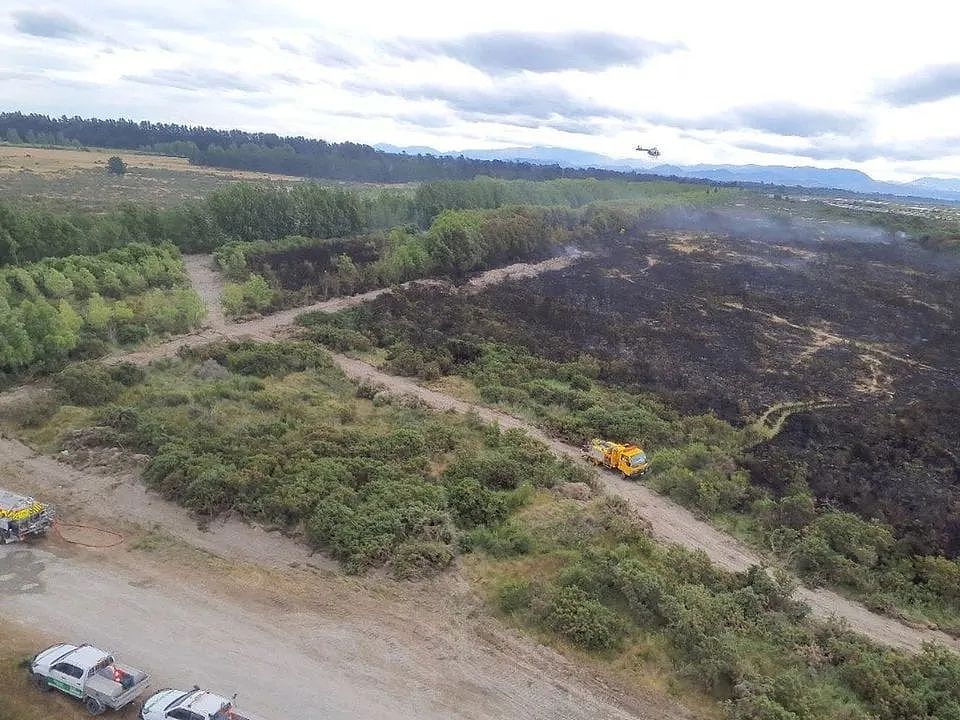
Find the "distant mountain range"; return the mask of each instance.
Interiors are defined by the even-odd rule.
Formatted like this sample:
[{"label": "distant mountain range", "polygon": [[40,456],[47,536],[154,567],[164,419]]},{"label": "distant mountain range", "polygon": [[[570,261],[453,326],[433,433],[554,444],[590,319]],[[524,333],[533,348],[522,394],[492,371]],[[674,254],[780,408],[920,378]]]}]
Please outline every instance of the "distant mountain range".
[{"label": "distant mountain range", "polygon": [[553,147],[515,147],[491,150],[478,149],[444,152],[425,146],[398,146],[378,143],[377,149],[393,153],[457,156],[485,160],[519,161],[577,168],[591,167],[628,172],[633,171],[661,175],[703,179],[721,182],[742,182],[804,187],[816,189],[838,189],[861,193],[916,197],[960,202],[960,179],[950,179],[926,177],[905,183],[877,181],[861,171],[845,168],[828,168],[755,165],[681,165],[654,164],[637,159],[619,159],[584,151]]}]

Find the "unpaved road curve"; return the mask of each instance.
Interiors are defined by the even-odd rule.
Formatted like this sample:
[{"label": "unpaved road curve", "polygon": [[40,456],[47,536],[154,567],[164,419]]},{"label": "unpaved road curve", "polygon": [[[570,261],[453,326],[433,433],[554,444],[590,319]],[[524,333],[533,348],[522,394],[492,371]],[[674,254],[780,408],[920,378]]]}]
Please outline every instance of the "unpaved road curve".
[{"label": "unpaved road curve", "polygon": [[[732,571],[743,571],[754,565],[763,565],[761,558],[749,548],[711,525],[695,517],[691,512],[639,482],[625,480],[611,473],[601,472],[597,474],[608,492],[626,498],[642,517],[650,522],[657,537],[693,550],[703,550],[715,564]],[[861,604],[845,598],[827,589],[799,588],[796,597],[809,604],[815,617],[823,618],[842,617],[852,629],[882,644],[918,652],[925,642],[939,642],[960,653],[960,641],[942,632],[910,627],[894,619],[873,613]],[[348,377],[385,387],[391,392],[414,395],[434,409],[476,414],[484,420],[508,428],[519,428],[546,444],[558,455],[582,462],[580,449],[550,437],[535,427],[504,413],[457,399],[421,386],[409,379],[387,374],[362,361],[337,354],[332,357]]]},{"label": "unpaved road curve", "polygon": [[42,629],[47,636],[94,641],[154,674],[153,688],[201,684],[229,693],[239,691],[243,707],[265,718],[299,717],[332,719],[423,720],[529,718],[578,720],[644,718],[690,719],[691,715],[667,699],[644,703],[628,698],[625,706],[612,699],[615,693],[582,679],[578,670],[548,650],[492,627],[492,641],[483,622],[460,621],[453,613],[377,597],[330,584],[327,596],[320,585],[314,597],[272,595],[252,586],[247,593],[240,580],[215,576],[216,591],[205,590],[203,576],[188,568],[155,572],[147,558],[139,561],[136,573],[95,554],[64,551],[49,540],[43,547],[0,546],[0,617]]}]

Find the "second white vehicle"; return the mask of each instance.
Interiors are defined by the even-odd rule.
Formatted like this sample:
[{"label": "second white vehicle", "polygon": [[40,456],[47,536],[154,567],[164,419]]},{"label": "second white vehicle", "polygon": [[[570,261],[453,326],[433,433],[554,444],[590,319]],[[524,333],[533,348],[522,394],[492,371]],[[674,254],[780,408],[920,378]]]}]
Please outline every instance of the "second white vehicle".
[{"label": "second white vehicle", "polygon": [[144,703],[139,715],[141,720],[255,720],[250,716],[239,713],[234,705],[234,701],[214,693],[196,688],[186,691],[171,689],[163,689],[150,696]]}]

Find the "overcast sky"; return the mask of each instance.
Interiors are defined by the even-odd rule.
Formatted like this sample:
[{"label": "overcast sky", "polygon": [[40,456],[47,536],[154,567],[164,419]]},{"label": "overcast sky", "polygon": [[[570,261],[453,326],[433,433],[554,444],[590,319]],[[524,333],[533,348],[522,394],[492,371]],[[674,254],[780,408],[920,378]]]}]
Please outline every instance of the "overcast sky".
[{"label": "overcast sky", "polygon": [[922,175],[960,177],[960,8],[955,2],[716,2],[586,2],[576,3],[487,0],[476,2],[371,2],[364,0],[337,2],[167,0],[161,3],[106,0],[43,3],[0,0],[0,71],[5,109],[59,114],[142,119],[297,134],[328,139],[430,146],[444,150],[530,145],[561,146],[629,158],[636,143],[659,145],[665,163],[749,163],[857,167],[880,179],[909,179]]}]

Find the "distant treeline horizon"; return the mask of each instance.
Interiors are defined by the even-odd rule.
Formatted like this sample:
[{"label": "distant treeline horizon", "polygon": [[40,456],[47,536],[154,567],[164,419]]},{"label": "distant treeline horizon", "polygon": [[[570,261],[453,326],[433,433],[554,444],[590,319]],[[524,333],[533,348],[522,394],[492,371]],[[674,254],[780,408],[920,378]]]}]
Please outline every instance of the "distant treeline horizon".
[{"label": "distant treeline horizon", "polygon": [[[188,158],[193,164],[240,170],[248,170],[344,181],[393,183],[453,179],[471,179],[480,175],[505,179],[548,180],[562,178],[584,179],[589,178],[626,180],[638,182],[663,179],[660,175],[591,168],[572,168],[515,161],[482,160],[459,157],[389,153],[365,144],[349,142],[332,143],[300,136],[282,136],[277,134],[122,119],[101,119],[7,112],[0,114],[0,139],[13,143],[44,144],[80,147],[84,146],[145,151]],[[713,185],[709,180],[675,178],[678,182]]]}]

